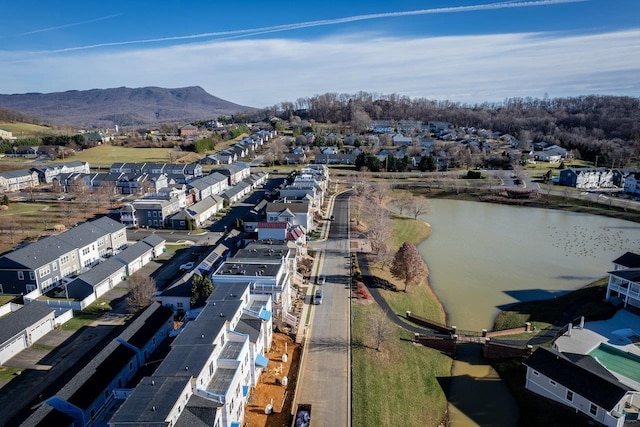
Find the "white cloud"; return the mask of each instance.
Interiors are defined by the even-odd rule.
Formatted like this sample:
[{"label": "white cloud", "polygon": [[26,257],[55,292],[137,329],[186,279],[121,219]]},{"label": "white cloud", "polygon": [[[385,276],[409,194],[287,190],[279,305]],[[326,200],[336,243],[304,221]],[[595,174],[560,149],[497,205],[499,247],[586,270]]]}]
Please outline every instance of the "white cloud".
[{"label": "white cloud", "polygon": [[594,35],[526,34],[510,34],[401,39],[370,34],[313,40],[289,40],[283,39],[219,41],[116,52],[92,51],[61,55],[34,55],[21,59],[15,54],[0,52],[6,61],[0,72],[0,93],[47,92],[75,89],[151,86],[178,87],[198,84],[213,95],[242,104],[260,107],[326,92],[354,93],[360,90],[379,93],[397,93],[411,96],[467,102],[497,101],[514,96],[568,96],[592,93],[640,96],[640,57],[640,29]]}]

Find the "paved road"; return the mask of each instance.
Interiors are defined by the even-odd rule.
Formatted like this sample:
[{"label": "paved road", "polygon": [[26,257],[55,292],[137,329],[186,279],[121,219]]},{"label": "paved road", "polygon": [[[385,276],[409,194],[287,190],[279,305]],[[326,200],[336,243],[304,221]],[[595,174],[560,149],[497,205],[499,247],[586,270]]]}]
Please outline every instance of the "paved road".
[{"label": "paved road", "polygon": [[333,211],[335,218],[330,227],[329,240],[318,245],[318,249],[324,248],[323,266],[320,273],[326,275],[326,284],[317,286],[324,291],[324,304],[313,306],[312,317],[305,350],[305,358],[300,377],[301,384],[296,399],[298,403],[309,403],[313,405],[312,414],[313,424],[319,426],[351,426],[350,355],[350,287],[348,269],[349,256],[348,219],[348,196],[339,196],[336,200]]}]

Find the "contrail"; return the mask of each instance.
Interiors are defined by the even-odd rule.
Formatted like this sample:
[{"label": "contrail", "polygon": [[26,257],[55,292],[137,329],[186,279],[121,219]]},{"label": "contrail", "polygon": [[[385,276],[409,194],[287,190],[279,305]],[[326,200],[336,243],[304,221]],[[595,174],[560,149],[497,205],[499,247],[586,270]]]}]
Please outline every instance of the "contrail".
[{"label": "contrail", "polygon": [[89,20],[52,27],[35,30],[22,33],[15,35],[17,36],[21,36],[34,34],[39,33],[52,31],[65,28],[83,25],[100,21],[113,18],[123,14],[114,14]]},{"label": "contrail", "polygon": [[216,37],[236,38],[247,37],[260,34],[288,31],[312,27],[336,25],[360,21],[389,18],[434,14],[439,14],[514,8],[544,6],[566,3],[584,2],[590,0],[535,0],[531,1],[510,1],[478,5],[460,6],[382,13],[359,15],[333,19],[310,21],[298,23],[256,28],[178,36],[104,43],[37,52],[35,53],[59,53],[108,47],[136,44],[143,44]]}]

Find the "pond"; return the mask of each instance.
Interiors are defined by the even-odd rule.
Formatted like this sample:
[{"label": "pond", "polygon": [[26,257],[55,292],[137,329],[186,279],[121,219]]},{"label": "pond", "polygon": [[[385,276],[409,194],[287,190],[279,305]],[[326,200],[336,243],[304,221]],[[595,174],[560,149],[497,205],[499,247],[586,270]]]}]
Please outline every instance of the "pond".
[{"label": "pond", "polygon": [[417,247],[429,266],[431,286],[446,309],[448,323],[464,330],[491,329],[496,315],[505,307],[516,302],[555,297],[603,277],[613,268],[612,261],[626,252],[640,250],[640,224],[606,217],[546,209],[517,207],[496,204],[450,200],[431,200],[431,213],[420,218],[432,224],[432,235]]}]

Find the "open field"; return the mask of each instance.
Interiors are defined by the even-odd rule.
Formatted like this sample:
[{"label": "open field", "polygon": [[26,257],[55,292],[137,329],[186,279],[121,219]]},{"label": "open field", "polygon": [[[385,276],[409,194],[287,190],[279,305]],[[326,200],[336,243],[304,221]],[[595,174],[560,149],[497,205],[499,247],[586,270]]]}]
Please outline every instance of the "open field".
[{"label": "open field", "polygon": [[27,123],[13,122],[0,122],[0,128],[8,130],[12,132],[13,136],[19,139],[23,138],[43,136],[60,134],[61,131],[50,127]]},{"label": "open field", "polygon": [[101,145],[80,152],[71,158],[55,160],[54,163],[63,163],[71,160],[76,161],[87,161],[92,167],[95,165],[110,165],[116,162],[151,162],[166,163],[170,162],[169,153],[173,153],[174,159],[188,153],[175,150],[171,148],[136,148],[106,145]]},{"label": "open field", "polygon": [[446,411],[447,403],[445,394],[437,379],[450,376],[451,359],[435,350],[410,343],[411,335],[393,325],[393,338],[384,344],[380,352],[374,349],[367,332],[368,317],[380,309],[375,305],[353,304],[353,393],[352,402],[354,427],[375,426],[437,426],[442,422]]},{"label": "open field", "polygon": [[11,203],[8,209],[0,211],[0,254],[10,250],[19,244],[34,241],[42,236],[55,233],[54,227],[57,223],[67,228],[72,225],[93,218],[97,215],[101,215],[107,213],[110,207],[107,203],[101,203],[96,200],[92,201],[69,201],[45,203],[40,202],[34,203],[27,202]]}]

